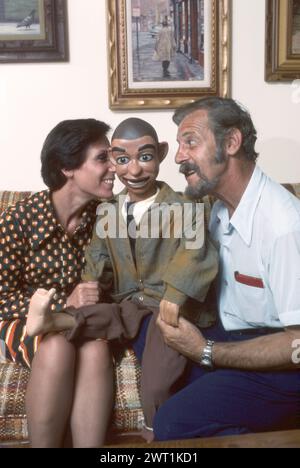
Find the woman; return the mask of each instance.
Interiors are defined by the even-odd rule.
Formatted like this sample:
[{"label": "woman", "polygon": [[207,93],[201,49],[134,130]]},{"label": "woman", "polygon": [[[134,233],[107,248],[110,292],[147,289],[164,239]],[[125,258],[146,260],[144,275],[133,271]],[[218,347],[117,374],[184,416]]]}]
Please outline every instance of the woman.
[{"label": "woman", "polygon": [[95,447],[103,444],[106,429],[112,406],[113,390],[112,364],[108,345],[103,341],[91,341],[76,349],[60,334],[49,335],[35,339],[26,336],[25,325],[29,302],[32,295],[38,288],[55,288],[57,294],[53,297],[52,310],[59,311],[68,306],[78,306],[98,303],[100,292],[96,282],[80,284],[81,272],[84,265],[84,251],[91,238],[96,215],[97,198],[111,198],[114,178],[108,158],[109,141],[106,136],[109,128],[105,123],[91,119],[60,122],[48,135],[42,150],[42,177],[49,190],[38,193],[8,209],[0,218],[0,339],[6,343],[6,358],[31,368],[31,375],[27,391],[26,404],[30,437],[32,447],[62,447],[66,431],[70,430],[74,447]]}]

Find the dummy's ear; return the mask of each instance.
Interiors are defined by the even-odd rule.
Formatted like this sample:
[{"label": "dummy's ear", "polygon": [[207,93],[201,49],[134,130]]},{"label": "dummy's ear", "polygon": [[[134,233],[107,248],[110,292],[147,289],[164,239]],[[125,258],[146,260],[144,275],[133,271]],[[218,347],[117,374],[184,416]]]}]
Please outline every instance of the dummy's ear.
[{"label": "dummy's ear", "polygon": [[169,150],[169,146],[167,142],[162,142],[158,144],[158,154],[160,162],[162,162],[164,160],[167,155]]},{"label": "dummy's ear", "polygon": [[226,151],[228,155],[232,156],[236,156],[239,152],[242,146],[242,135],[240,130],[234,127],[226,137]]}]

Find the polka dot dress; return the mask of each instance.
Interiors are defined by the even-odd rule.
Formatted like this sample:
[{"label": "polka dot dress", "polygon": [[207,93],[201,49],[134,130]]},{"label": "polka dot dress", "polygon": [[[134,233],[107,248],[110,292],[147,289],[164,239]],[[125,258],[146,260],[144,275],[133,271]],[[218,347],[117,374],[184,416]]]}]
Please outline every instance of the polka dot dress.
[{"label": "polka dot dress", "polygon": [[0,339],[6,343],[6,357],[11,360],[29,366],[40,340],[39,337],[31,338],[25,335],[25,324],[29,301],[34,292],[39,288],[55,288],[57,292],[51,306],[52,310],[57,312],[62,310],[65,306],[67,298],[81,279],[81,273],[85,263],[84,252],[86,247],[90,242],[96,217],[96,209],[99,202],[93,201],[88,204],[82,217],[82,221],[71,239],[58,222],[52,203],[49,191],[42,191],[6,210],[0,217]]}]

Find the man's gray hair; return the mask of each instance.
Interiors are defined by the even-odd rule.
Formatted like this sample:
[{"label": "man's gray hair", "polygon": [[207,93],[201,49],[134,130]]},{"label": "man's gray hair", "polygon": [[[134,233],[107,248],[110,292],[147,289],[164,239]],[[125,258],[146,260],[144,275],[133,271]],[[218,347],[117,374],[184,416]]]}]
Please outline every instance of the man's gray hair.
[{"label": "man's gray hair", "polygon": [[223,147],[227,136],[231,133],[233,129],[239,129],[242,135],[242,148],[248,160],[255,162],[259,154],[255,150],[255,145],[257,138],[257,133],[249,113],[244,107],[232,99],[226,98],[211,97],[204,98],[184,106],[176,110],[173,117],[173,121],[178,125],[189,115],[199,110],[206,110],[208,114],[208,118],[211,130],[214,134],[218,148]]}]

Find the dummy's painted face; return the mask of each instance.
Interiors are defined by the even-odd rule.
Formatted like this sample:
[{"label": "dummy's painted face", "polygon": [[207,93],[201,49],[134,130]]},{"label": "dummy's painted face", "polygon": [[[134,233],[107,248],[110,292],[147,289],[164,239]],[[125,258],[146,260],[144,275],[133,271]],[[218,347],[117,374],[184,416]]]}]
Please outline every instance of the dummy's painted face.
[{"label": "dummy's painted face", "polygon": [[156,193],[156,179],[158,175],[160,163],[159,150],[159,144],[150,136],[146,135],[139,138],[133,139],[113,138],[111,146],[111,160],[115,169],[116,173],[120,180],[126,187],[131,201],[135,202],[147,199]]}]

